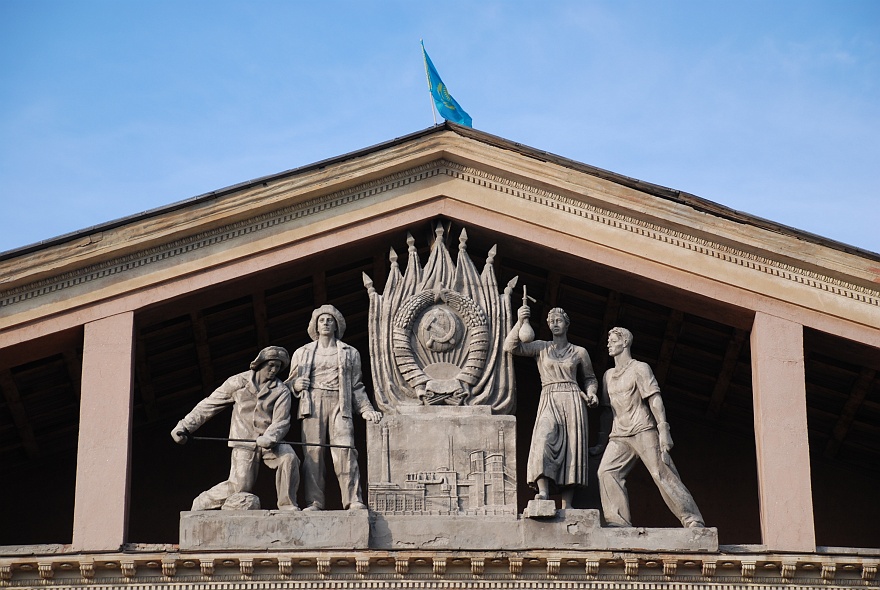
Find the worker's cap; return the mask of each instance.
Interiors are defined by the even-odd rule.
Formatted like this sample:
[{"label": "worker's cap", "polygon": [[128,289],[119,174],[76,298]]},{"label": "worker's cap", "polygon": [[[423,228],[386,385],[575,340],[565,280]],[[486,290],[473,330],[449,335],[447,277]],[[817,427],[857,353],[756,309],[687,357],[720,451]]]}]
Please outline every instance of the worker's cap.
[{"label": "worker's cap", "polygon": [[277,346],[270,346],[261,350],[257,357],[251,362],[250,367],[251,370],[258,370],[261,365],[270,360],[279,360],[282,364],[279,374],[286,372],[290,364],[290,356],[288,352],[285,348]]},{"label": "worker's cap", "polygon": [[324,314],[332,315],[336,321],[336,338],[341,339],[346,328],[346,323],[344,317],[333,305],[325,304],[313,311],[307,330],[309,335],[313,341],[318,340],[317,321],[320,316]]}]

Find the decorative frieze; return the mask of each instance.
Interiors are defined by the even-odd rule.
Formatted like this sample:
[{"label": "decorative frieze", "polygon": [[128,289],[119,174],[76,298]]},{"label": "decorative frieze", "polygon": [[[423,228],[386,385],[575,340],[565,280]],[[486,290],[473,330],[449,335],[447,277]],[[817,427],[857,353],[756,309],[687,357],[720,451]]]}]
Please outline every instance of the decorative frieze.
[{"label": "decorative frieze", "polygon": [[624,571],[626,576],[631,579],[638,575],[639,567],[639,560],[636,558],[624,559]]},{"label": "decorative frieze", "polygon": [[[215,571],[214,560],[210,558],[206,559],[200,559],[199,561],[200,571],[203,576],[213,576]],[[283,560],[279,558],[279,568],[282,574],[285,573],[283,570],[281,565]],[[287,559],[286,562],[289,566],[291,560]]]},{"label": "decorative frieze", "polygon": [[587,559],[585,562],[585,574],[591,579],[596,577],[599,571],[600,563],[599,559]]},{"label": "decorative frieze", "polygon": [[523,558],[519,557],[509,557],[509,573],[513,576],[518,576],[522,574],[523,568]]},{"label": "decorative frieze", "polygon": [[79,565],[80,574],[83,579],[88,581],[94,578],[95,574],[95,566],[94,562],[90,561],[81,561]]},{"label": "decorative frieze", "polygon": [[401,576],[405,576],[409,571],[409,559],[404,557],[395,559],[395,572]]},{"label": "decorative frieze", "polygon": [[356,571],[359,575],[364,576],[369,573],[370,567],[370,561],[368,557],[356,557],[355,566]]},{"label": "decorative frieze", "polygon": [[697,555],[579,551],[549,553],[544,551],[523,552],[511,555],[503,552],[326,552],[305,552],[295,553],[246,553],[161,555],[132,553],[103,555],[97,563],[87,556],[67,555],[42,559],[12,558],[0,563],[0,587],[74,588],[78,587],[153,588],[195,586],[207,590],[257,590],[284,578],[286,587],[304,590],[317,587],[355,590],[359,583],[369,583],[371,588],[394,590],[409,588],[444,590],[458,588],[478,590],[573,589],[589,581],[621,588],[643,589],[660,583],[682,590],[720,584],[729,589],[815,588],[821,586],[839,588],[879,587],[876,578],[878,559],[848,555],[830,560],[827,555],[709,554]]},{"label": "decorative frieze", "polygon": [[175,576],[177,572],[177,565],[176,561],[172,560],[162,560],[161,565],[161,569],[162,575],[168,578],[171,578]]},{"label": "decorative frieze", "polygon": [[837,568],[836,564],[827,562],[822,564],[821,571],[821,578],[826,582],[832,582],[835,577]]},{"label": "decorative frieze", "polygon": [[716,573],[717,563],[713,560],[708,560],[702,562],[702,576],[706,578],[710,578],[714,577]]},{"label": "decorative frieze", "polygon": [[137,566],[133,560],[122,560],[121,563],[120,570],[123,576],[127,578],[131,578],[135,576],[137,572]]},{"label": "decorative frieze", "polygon": [[330,574],[331,570],[331,560],[326,557],[320,557],[316,559],[316,568],[319,575],[324,576]]},{"label": "decorative frieze", "polygon": [[254,563],[253,559],[243,558],[239,560],[239,568],[242,576],[251,576],[254,572]]}]

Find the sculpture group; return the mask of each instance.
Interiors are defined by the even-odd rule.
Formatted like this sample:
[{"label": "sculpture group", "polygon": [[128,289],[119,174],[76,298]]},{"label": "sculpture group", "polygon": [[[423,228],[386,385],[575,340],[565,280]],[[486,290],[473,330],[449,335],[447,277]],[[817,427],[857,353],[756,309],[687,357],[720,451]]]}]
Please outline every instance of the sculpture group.
[{"label": "sculpture group", "polygon": [[[346,325],[342,314],[333,306],[325,305],[313,311],[307,331],[313,342],[297,349],[291,358],[283,347],[270,346],[262,350],[246,372],[233,376],[200,403],[175,426],[171,436],[182,445],[200,425],[228,405],[234,406],[228,445],[233,448],[229,479],[200,494],[193,502],[192,510],[234,507],[238,504],[227,505],[229,499],[253,491],[260,460],[275,471],[279,510],[298,510],[296,492],[300,478],[300,463],[290,444],[281,441],[291,427],[291,397],[299,400],[297,415],[300,420],[303,451],[302,474],[307,511],[321,511],[325,504],[325,465],[323,449],[329,447],[345,510],[366,510],[361,490],[352,418],[354,411],[366,420],[378,423],[382,418],[369,401],[361,376],[361,360],[357,350],[341,341]],[[289,377],[283,382],[275,376],[289,368]]]},{"label": "sculpture group", "polygon": [[[659,387],[649,365],[631,358],[632,333],[621,327],[609,331],[607,349],[615,364],[598,380],[587,350],[568,341],[569,317],[560,307],[551,309],[546,319],[553,340],[533,340],[527,296],[513,323],[510,301],[516,278],[499,292],[493,269],[494,247],[479,272],[467,254],[467,235],[462,231],[456,263],[446,250],[440,225],[427,264],[422,268],[412,238],[408,238],[409,258],[405,274],[400,271],[394,251],[384,293],[377,292],[370,277],[363,276],[370,301],[370,355],[376,411],[362,381],[360,352],[341,341],[346,326],[344,316],[330,304],[315,309],[306,330],[311,341],[290,354],[274,345],[261,350],[247,371],[230,377],[181,420],[171,432],[176,443],[185,443],[201,425],[230,404],[233,409],[228,444],[232,449],[229,478],[196,496],[191,510],[259,508],[253,489],[260,462],[274,470],[279,510],[299,511],[295,495],[302,481],[305,513],[325,509],[326,448],[340,486],[343,509],[366,510],[354,441],[353,415],[368,421],[370,509],[381,514],[508,514],[516,511],[515,420],[516,391],[512,355],[535,357],[542,386],[528,453],[527,484],[536,491],[535,502],[548,502],[552,493],[559,493],[562,510],[570,509],[576,487],[587,486],[590,456],[600,456],[598,483],[605,526],[632,527],[625,480],[639,459],[652,476],[666,504],[685,527],[704,527],[704,521],[689,491],[683,484],[669,453],[673,445]],[[587,413],[597,407],[605,416],[598,444],[590,448]],[[302,433],[298,443],[284,441],[296,416]],[[291,446],[302,446],[302,464]]]}]

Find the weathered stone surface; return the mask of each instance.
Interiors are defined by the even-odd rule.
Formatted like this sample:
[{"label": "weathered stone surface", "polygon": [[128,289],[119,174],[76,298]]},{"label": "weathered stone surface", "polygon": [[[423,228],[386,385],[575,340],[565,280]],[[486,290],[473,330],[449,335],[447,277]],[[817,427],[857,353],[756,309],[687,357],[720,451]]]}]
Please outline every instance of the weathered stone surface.
[{"label": "weathered stone surface", "polygon": [[397,414],[386,415],[380,424],[368,424],[367,433],[369,488],[369,507],[376,512],[389,515],[516,515],[516,421],[514,416],[491,415],[489,406],[409,406]]},{"label": "weathered stone surface", "polygon": [[[612,549],[603,543],[603,531],[600,527],[599,510],[568,509],[556,511],[554,505],[554,517],[541,519],[527,518],[522,519],[521,523],[520,546],[516,549]],[[536,501],[543,505],[546,501]],[[546,510],[546,506],[541,507]]]},{"label": "weathered stone surface", "polygon": [[221,510],[260,510],[261,506],[259,497],[254,494],[246,492],[238,492],[231,495],[223,504]]},{"label": "weathered stone surface", "polygon": [[718,550],[718,539],[717,528],[712,527],[690,528],[652,528],[630,527],[606,527],[601,529],[601,535],[595,535],[596,542],[612,550],[674,551],[685,552],[714,552]]},{"label": "weathered stone surface", "polygon": [[218,550],[225,549],[248,550],[283,549],[367,549],[369,545],[370,524],[368,510],[303,512],[250,510],[246,511],[210,511],[182,512],[180,523],[180,550]]},{"label": "weathered stone surface", "polygon": [[534,499],[529,502],[523,514],[524,517],[529,518],[544,518],[556,516],[556,504],[554,500],[540,500]]},{"label": "weathered stone surface", "polygon": [[480,550],[494,548],[514,548],[520,546],[521,530],[521,522],[515,515],[503,516],[410,516],[374,514],[371,520],[371,529],[370,548],[392,550],[417,549]]},{"label": "weathered stone surface", "polygon": [[386,515],[365,511],[288,512],[276,511],[205,511],[181,513],[180,546],[181,551],[322,549],[425,550],[480,550],[505,551],[561,549],[713,552],[718,550],[717,528],[646,529],[642,528],[601,528],[598,510],[558,510],[555,517],[541,519],[523,518],[512,515]]}]

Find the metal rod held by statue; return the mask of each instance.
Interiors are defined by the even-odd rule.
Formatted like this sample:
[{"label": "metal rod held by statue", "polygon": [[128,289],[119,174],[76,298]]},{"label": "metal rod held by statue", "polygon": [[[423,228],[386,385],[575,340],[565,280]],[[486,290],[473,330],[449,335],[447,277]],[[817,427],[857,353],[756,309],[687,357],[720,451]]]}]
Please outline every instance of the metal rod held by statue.
[{"label": "metal rod held by statue", "polygon": [[[185,438],[198,441],[238,442],[252,443],[256,444],[256,440],[248,439],[214,437],[194,436],[187,434]],[[275,444],[286,444],[300,446],[308,446],[332,448],[343,448],[357,450],[353,446],[318,443],[311,443],[292,441],[279,441]]]}]

